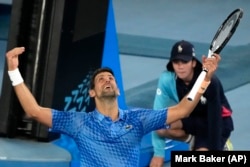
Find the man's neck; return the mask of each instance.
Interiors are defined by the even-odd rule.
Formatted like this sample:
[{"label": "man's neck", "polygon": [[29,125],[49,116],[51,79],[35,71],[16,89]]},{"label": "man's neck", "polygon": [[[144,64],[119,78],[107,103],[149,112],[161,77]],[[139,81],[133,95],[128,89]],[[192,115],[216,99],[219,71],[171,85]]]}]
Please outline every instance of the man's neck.
[{"label": "man's neck", "polygon": [[118,111],[119,109],[117,100],[97,100],[95,101],[96,105],[96,109],[101,113],[106,116],[111,118],[113,121],[117,120],[118,116]]}]

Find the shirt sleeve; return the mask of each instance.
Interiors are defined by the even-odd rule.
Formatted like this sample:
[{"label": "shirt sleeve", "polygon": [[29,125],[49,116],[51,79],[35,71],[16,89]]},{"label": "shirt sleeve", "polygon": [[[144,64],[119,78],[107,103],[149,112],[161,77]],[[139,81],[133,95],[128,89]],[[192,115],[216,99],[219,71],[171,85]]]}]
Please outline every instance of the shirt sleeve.
[{"label": "shirt sleeve", "polygon": [[[175,78],[174,73],[165,72],[163,72],[159,79],[157,88],[154,101],[154,109],[158,109],[168,107],[172,104],[177,103],[178,101],[177,92],[176,94]],[[165,157],[165,138],[160,137],[155,131],[153,132],[152,133],[152,143],[154,151],[154,156],[161,157]]]},{"label": "shirt sleeve", "polygon": [[51,130],[57,132],[69,135],[69,136],[73,136],[77,134],[79,130],[82,125],[82,120],[83,120],[80,115],[81,114],[77,114],[77,112],[61,111],[56,110],[52,110],[52,126]]},{"label": "shirt sleeve", "polygon": [[152,137],[152,142],[154,154],[154,156],[159,157],[160,157],[164,158],[165,156],[165,138],[161,138],[156,132],[157,131],[154,131],[151,133]]},{"label": "shirt sleeve", "polygon": [[176,88],[176,77],[174,73],[168,72],[166,71],[162,73],[159,78],[157,87],[154,100],[153,108],[155,109],[159,109],[168,107],[175,104],[179,102],[179,101]]},{"label": "shirt sleeve", "polygon": [[168,126],[166,123],[167,114],[167,110],[166,108],[157,110],[149,109],[137,108],[133,108],[135,109],[130,109],[134,111],[130,113],[134,114],[129,116],[131,120],[136,120],[137,123],[138,119],[141,124],[142,132],[143,134],[141,135],[144,135],[150,132],[155,130],[164,128],[168,128]]},{"label": "shirt sleeve", "polygon": [[208,124],[208,134],[210,143],[209,144],[211,150],[220,150],[220,139],[222,135],[222,94],[221,94],[223,89],[219,80],[216,76],[213,76],[211,83],[207,89],[205,93],[205,96],[207,96],[208,104],[207,102],[208,107],[207,110],[208,110],[207,114]]}]

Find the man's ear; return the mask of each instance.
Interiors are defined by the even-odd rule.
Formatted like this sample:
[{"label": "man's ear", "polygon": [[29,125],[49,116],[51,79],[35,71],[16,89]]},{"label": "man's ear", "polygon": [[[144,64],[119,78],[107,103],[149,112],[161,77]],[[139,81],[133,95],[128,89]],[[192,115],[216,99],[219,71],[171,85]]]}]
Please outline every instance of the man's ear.
[{"label": "man's ear", "polygon": [[92,99],[95,95],[95,91],[91,89],[89,91],[89,95]]}]

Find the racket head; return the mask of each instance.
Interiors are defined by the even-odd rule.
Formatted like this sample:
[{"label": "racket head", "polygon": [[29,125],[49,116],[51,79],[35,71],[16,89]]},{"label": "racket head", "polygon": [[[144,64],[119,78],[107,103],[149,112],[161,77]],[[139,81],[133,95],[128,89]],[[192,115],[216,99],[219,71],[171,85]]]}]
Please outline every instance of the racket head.
[{"label": "racket head", "polygon": [[243,11],[241,8],[237,8],[239,9],[236,9],[228,15],[228,16],[221,25],[217,31],[210,45],[210,50],[212,53],[216,53],[219,54],[224,47],[228,42],[234,33],[238,26],[241,18],[243,17]]}]

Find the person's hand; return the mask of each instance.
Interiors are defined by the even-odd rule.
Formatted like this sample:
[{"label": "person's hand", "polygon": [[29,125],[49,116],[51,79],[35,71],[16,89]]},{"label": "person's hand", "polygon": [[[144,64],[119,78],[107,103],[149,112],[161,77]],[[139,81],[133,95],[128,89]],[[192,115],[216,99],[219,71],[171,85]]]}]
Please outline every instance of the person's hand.
[{"label": "person's hand", "polygon": [[18,68],[19,63],[18,58],[18,56],[24,52],[25,50],[25,48],[23,47],[18,47],[14,48],[6,53],[6,56],[8,68],[9,71],[16,70],[14,69]]},{"label": "person's hand", "polygon": [[164,163],[164,158],[162,157],[158,157],[154,156],[151,160],[150,165],[149,167],[163,167]]},{"label": "person's hand", "polygon": [[221,59],[220,55],[218,54],[212,54],[214,55],[210,58],[208,58],[204,56],[202,57],[203,69],[204,67],[207,71],[207,73],[205,79],[206,81],[210,81],[212,77],[212,76],[216,70],[218,66],[218,64]]}]

